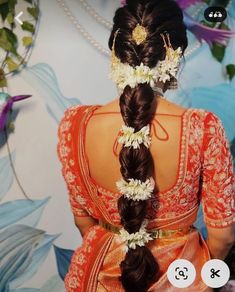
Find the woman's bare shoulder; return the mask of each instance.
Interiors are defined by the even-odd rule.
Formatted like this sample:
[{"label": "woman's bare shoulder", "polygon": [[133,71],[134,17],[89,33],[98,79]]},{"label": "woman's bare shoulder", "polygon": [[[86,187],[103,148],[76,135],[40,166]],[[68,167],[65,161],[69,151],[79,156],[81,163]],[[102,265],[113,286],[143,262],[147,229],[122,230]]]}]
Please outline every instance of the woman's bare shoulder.
[{"label": "woman's bare shoulder", "polygon": [[156,114],[179,115],[181,115],[187,108],[184,107],[168,100],[164,99],[159,99],[158,101],[158,105],[156,110]]},{"label": "woman's bare shoulder", "polygon": [[[166,114],[179,115],[183,113],[187,108],[172,102],[165,99],[159,98],[157,101],[157,102],[156,114]],[[108,103],[103,105],[96,110],[96,113],[107,113],[109,112],[120,113],[119,99],[118,98]]]},{"label": "woman's bare shoulder", "polygon": [[[182,116],[184,112],[188,109],[190,109],[190,112],[193,113],[197,114],[203,121],[207,115],[212,112],[202,108],[185,107],[169,100],[161,98],[157,98],[157,106],[156,108],[155,115],[162,115],[163,119],[165,114],[169,117],[171,114],[173,119],[175,115],[180,116]],[[107,123],[107,119],[111,123],[119,122],[122,121],[122,117],[120,112],[119,99],[120,98],[116,98],[108,103],[100,106],[98,109],[97,108],[93,117],[96,122],[94,123],[98,122],[103,123],[101,122]]]}]

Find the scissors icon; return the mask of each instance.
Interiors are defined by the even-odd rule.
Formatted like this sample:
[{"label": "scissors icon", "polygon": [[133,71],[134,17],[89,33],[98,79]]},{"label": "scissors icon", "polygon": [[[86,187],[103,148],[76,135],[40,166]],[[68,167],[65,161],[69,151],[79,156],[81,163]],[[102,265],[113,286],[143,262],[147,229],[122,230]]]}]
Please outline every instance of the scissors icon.
[{"label": "scissors icon", "polygon": [[220,275],[218,274],[220,271],[221,270],[214,271],[216,270],[212,268],[210,271],[211,272],[211,276],[210,276],[212,279],[216,277],[214,276],[220,277]]}]

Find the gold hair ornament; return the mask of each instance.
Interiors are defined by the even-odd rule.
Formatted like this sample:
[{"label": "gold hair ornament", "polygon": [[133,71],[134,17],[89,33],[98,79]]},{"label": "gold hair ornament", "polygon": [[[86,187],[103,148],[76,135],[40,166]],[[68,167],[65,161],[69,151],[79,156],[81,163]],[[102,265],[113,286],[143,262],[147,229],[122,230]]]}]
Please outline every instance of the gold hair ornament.
[{"label": "gold hair ornament", "polygon": [[120,28],[115,31],[113,40],[112,49],[111,60],[112,60],[111,64],[113,68],[114,67],[113,69],[115,69],[115,65],[117,65],[121,63],[119,58],[116,56],[115,51],[115,43],[117,35],[120,29]]},{"label": "gold hair ornament", "polygon": [[[175,59],[180,58],[182,54],[181,48],[179,46],[179,48],[175,50],[173,48],[170,41],[169,33],[166,34],[166,38],[165,35],[161,33],[160,36],[162,37],[164,44],[164,46],[166,50],[166,56],[165,60],[167,59],[171,61]],[[179,49],[180,48],[180,51]]]},{"label": "gold hair ornament", "polygon": [[138,45],[142,43],[146,40],[147,36],[147,32],[145,28],[145,27],[141,26],[143,25],[137,24],[133,31],[132,32],[132,37],[133,39],[136,43]]}]

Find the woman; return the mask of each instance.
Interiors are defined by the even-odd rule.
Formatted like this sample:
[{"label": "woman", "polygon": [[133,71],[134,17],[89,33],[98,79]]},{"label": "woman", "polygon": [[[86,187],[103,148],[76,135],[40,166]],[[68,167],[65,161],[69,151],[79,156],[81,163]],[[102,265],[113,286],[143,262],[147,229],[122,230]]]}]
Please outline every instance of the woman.
[{"label": "woman", "polygon": [[[65,283],[67,291],[181,291],[171,285],[166,275],[169,266],[175,259],[187,259],[194,264],[197,274],[194,283],[183,291],[211,291],[202,281],[200,275],[203,264],[211,258],[225,259],[234,240],[233,228],[234,216],[234,179],[232,159],[227,138],[220,120],[214,113],[202,109],[184,108],[166,100],[163,95],[166,90],[175,87],[177,70],[183,53],[187,46],[186,29],[184,25],[182,12],[173,0],[140,1],[128,1],[124,7],[117,9],[108,45],[112,51],[112,69],[110,77],[116,82],[120,96],[107,105],[75,106],[67,109],[59,127],[58,154],[63,166],[63,174],[68,187],[70,202],[76,224],[83,237],[83,244],[74,252]],[[204,218],[208,231],[208,239],[206,243],[199,232],[191,226],[195,222],[200,201],[203,205]]]}]

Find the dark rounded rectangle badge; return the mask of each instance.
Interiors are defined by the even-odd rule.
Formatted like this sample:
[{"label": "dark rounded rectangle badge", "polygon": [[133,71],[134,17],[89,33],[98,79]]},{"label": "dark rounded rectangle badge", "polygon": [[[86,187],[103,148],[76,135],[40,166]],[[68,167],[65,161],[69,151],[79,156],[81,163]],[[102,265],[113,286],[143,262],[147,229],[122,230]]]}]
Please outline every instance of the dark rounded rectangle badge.
[{"label": "dark rounded rectangle badge", "polygon": [[227,13],[226,9],[222,7],[212,6],[210,7],[208,7],[204,12],[204,16],[207,21],[212,22],[222,22],[226,19],[227,15]]}]

